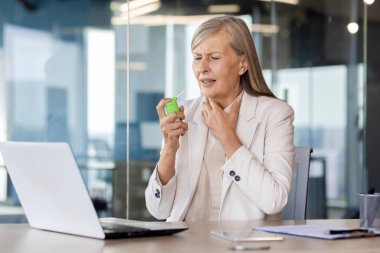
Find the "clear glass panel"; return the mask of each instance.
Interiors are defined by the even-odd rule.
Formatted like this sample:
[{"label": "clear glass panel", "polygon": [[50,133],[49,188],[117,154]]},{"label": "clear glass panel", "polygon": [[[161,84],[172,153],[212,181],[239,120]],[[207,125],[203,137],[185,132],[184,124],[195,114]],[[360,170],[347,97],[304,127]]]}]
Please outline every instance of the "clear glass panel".
[{"label": "clear glass panel", "polygon": [[[0,140],[41,141],[63,141],[71,144],[98,212],[102,216],[108,215],[138,219],[153,219],[145,208],[144,191],[151,173],[158,159],[161,142],[161,135],[155,108],[161,97],[170,97],[186,91],[180,100],[195,98],[200,95],[191,68],[190,40],[195,29],[204,20],[214,15],[229,14],[242,17],[251,28],[266,80],[277,96],[292,105],[295,110],[296,145],[306,145],[314,148],[310,179],[308,218],[351,217],[357,206],[356,193],[365,189],[366,184],[363,139],[366,120],[366,37],[373,51],[369,53],[370,68],[368,80],[377,85],[377,41],[379,2],[366,6],[362,0],[234,1],[211,1],[167,0],[142,1],[137,0],[125,1],[57,1],[25,1],[3,0],[0,4]],[[3,165],[0,169],[0,214],[22,214],[17,197]],[[351,34],[346,27],[351,22],[358,23],[358,31]],[[371,91],[376,91],[376,85],[371,85]],[[373,148],[370,155],[377,158]],[[376,166],[371,163],[372,175]],[[368,19],[368,35],[365,29]],[[372,103],[377,99],[373,94]],[[142,2],[146,5],[137,7]],[[230,4],[222,6],[217,3]]]},{"label": "clear glass panel", "polygon": [[[112,215],[112,176],[114,168],[113,151],[114,147],[115,83],[115,34],[110,24],[110,7],[108,1],[20,1],[4,0],[0,4],[0,140],[22,141],[67,142],[71,145],[95,206],[100,216]],[[2,166],[0,174],[1,213],[10,214],[23,214],[17,196]]]},{"label": "clear glass panel", "polygon": [[[312,146],[314,150],[311,168],[307,218],[316,218],[350,217],[350,212],[357,207],[356,193],[362,191],[363,167],[363,141],[361,133],[363,129],[362,117],[363,113],[363,23],[363,4],[362,0],[346,1],[334,1],[306,0],[302,1],[223,1],[223,5],[217,2],[212,6],[205,2],[171,1],[152,1],[152,9],[143,14],[136,14],[136,9],[130,10],[130,100],[129,105],[131,109],[129,121],[131,129],[138,129],[137,141],[132,142],[140,149],[138,157],[131,152],[130,162],[131,184],[129,193],[131,218],[151,218],[146,211],[137,213],[135,207],[145,208],[143,192],[146,186],[149,173],[154,168],[160,146],[158,120],[155,114],[155,106],[161,97],[171,97],[184,90],[185,94],[181,99],[190,99],[199,96],[197,85],[192,75],[190,41],[195,28],[204,20],[214,15],[227,14],[236,15],[244,19],[251,28],[266,80],[277,96],[292,105],[295,111],[296,145]],[[115,12],[112,24],[120,28],[128,25],[120,12]],[[358,26],[358,31],[349,31],[347,25],[354,21]],[[210,11],[214,8],[228,8],[216,13]]]}]

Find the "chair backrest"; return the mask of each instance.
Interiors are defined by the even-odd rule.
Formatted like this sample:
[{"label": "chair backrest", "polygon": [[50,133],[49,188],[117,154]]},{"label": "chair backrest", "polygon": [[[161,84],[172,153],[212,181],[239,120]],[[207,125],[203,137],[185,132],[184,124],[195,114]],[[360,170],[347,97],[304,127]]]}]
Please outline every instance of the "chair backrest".
[{"label": "chair backrest", "polygon": [[308,147],[296,147],[295,154],[295,159],[293,169],[293,177],[291,189],[288,199],[288,202],[282,212],[282,219],[287,220],[305,220],[306,214],[307,194],[309,173],[310,163],[310,157],[312,152],[312,148]]}]

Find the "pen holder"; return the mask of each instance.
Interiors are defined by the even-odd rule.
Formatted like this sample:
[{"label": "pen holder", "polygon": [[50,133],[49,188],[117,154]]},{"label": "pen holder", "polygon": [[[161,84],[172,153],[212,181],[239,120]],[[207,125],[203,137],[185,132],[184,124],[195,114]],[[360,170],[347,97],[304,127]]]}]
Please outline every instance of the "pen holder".
[{"label": "pen holder", "polygon": [[179,109],[177,101],[177,97],[173,97],[170,102],[166,103],[165,106],[166,114],[168,115],[174,112],[179,112]]},{"label": "pen holder", "polygon": [[361,193],[360,195],[359,193],[360,216],[360,227],[362,228],[379,229],[380,227],[380,193],[369,194],[365,194]]}]

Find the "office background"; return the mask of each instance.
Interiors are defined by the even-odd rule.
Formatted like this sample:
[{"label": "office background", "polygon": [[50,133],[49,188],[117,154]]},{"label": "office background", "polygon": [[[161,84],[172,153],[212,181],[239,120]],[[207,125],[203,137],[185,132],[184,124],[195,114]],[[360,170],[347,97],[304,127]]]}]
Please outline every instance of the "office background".
[{"label": "office background", "polygon": [[[29,141],[63,141],[71,144],[99,216],[152,220],[145,207],[144,191],[159,154],[161,138],[155,106],[162,97],[171,97],[185,90],[182,100],[199,96],[197,85],[192,75],[190,41],[195,28],[204,20],[214,15],[227,14],[239,16],[245,20],[252,31],[266,80],[276,96],[292,105],[295,111],[295,145],[313,147],[308,196],[307,218],[352,218],[357,216],[357,193],[374,189],[380,192],[378,143],[380,143],[380,70],[380,0],[284,0],[274,1],[252,0],[151,0],[112,1],[106,0],[1,0],[0,5],[0,140]],[[19,201],[0,158],[0,222],[24,221]]]}]

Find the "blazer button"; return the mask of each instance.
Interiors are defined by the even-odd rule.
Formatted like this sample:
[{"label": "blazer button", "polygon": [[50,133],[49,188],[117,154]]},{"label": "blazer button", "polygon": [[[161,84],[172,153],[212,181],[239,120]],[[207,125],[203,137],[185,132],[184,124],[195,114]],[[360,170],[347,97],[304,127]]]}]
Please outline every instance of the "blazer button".
[{"label": "blazer button", "polygon": [[156,189],[155,193],[155,197],[158,198],[160,198],[160,193],[159,189]]},{"label": "blazer button", "polygon": [[232,175],[232,177],[236,175],[234,174],[236,174],[234,170],[231,170],[229,173],[231,177]]},{"label": "blazer button", "polygon": [[235,181],[240,181],[240,176],[237,175],[234,177]]}]

